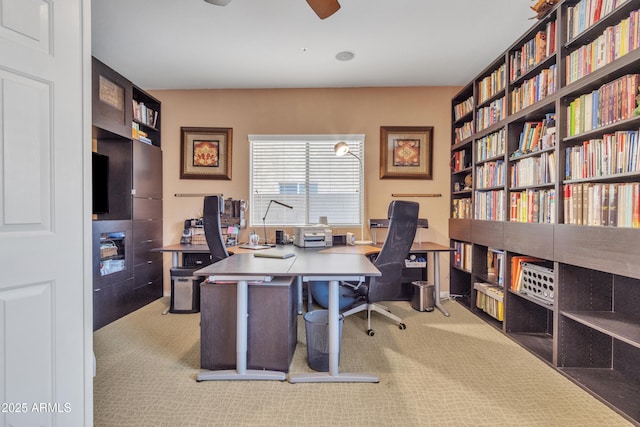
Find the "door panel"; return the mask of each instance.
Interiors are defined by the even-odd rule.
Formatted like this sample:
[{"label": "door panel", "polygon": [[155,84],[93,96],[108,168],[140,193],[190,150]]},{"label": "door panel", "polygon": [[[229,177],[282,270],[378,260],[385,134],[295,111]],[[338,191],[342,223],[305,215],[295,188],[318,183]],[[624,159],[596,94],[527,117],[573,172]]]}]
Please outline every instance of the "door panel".
[{"label": "door panel", "polygon": [[92,338],[91,221],[90,42],[90,0],[1,0],[0,5],[0,183],[0,384],[0,401],[19,405],[24,411],[0,412],[0,426],[78,426],[92,424]]}]

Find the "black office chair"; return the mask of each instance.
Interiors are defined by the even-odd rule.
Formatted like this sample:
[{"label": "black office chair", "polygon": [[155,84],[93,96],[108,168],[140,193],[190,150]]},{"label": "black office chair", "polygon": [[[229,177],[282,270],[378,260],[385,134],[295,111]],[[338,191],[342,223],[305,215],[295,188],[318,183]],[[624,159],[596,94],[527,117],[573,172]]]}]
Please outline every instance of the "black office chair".
[{"label": "black office chair", "polygon": [[203,225],[206,241],[211,253],[211,262],[214,263],[229,256],[222,236],[220,216],[224,211],[224,199],[220,196],[207,196],[204,198],[203,219]]},{"label": "black office chair", "polygon": [[400,329],[405,329],[406,326],[399,317],[393,314],[385,307],[376,302],[395,299],[401,292],[401,277],[406,258],[409,252],[416,233],[418,220],[419,204],[415,202],[403,201],[392,201],[389,206],[388,211],[389,226],[387,235],[380,252],[374,262],[375,266],[381,271],[382,275],[378,277],[371,277],[355,286],[344,283],[342,285],[352,287],[354,293],[361,295],[364,302],[342,313],[345,317],[363,311],[367,310],[368,335],[373,336],[374,332],[371,326],[371,312],[375,311],[397,322]]}]

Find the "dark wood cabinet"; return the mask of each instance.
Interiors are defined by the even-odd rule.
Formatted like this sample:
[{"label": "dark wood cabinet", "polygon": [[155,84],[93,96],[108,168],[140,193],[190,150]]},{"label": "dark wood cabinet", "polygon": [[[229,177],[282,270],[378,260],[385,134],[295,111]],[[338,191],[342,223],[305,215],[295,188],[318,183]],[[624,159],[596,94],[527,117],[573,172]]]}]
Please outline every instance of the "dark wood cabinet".
[{"label": "dark wood cabinet", "polygon": [[92,125],[104,131],[107,131],[119,136],[131,139],[132,96],[133,92],[132,83],[124,77],[94,57],[92,60]]},{"label": "dark wood cabinet", "polygon": [[[151,249],[162,246],[162,153],[160,145],[160,102],[132,84],[124,77],[94,58],[93,65],[93,137],[95,150],[108,158],[108,184],[109,212],[94,215],[94,330],[163,296],[163,256],[159,253],[152,253]],[[120,228],[126,227],[126,270],[100,277],[100,234],[97,230]],[[145,105],[134,114],[133,106]],[[140,118],[140,111],[144,111],[145,118]]]},{"label": "dark wood cabinet", "polygon": [[[249,284],[248,297],[248,322],[247,369],[261,369],[288,372],[297,342],[297,286],[291,278],[274,278],[274,282],[253,284]],[[236,326],[237,292],[235,283],[202,283],[201,288],[201,365],[202,369],[236,369]]]},{"label": "dark wood cabinet", "polygon": [[[640,175],[637,152],[640,118],[633,115],[640,72],[640,37],[637,32],[626,32],[637,20],[640,0],[617,2],[588,2],[590,6],[612,8],[584,15],[586,0],[563,0],[452,98],[451,199],[450,237],[452,246],[472,246],[472,270],[464,270],[452,260],[450,292],[464,305],[637,424],[640,420],[640,316],[636,306],[640,303],[640,219],[629,215],[637,205]],[[477,282],[485,282],[486,256],[491,248],[504,251],[504,319],[498,322],[476,308]],[[535,257],[547,263],[542,277],[553,285],[552,299],[543,299],[522,291],[511,277],[519,256]],[[607,155],[592,155],[589,149],[609,141],[615,141]],[[595,187],[611,191],[606,197],[594,196]],[[505,176],[504,182],[492,181],[499,173]],[[598,48],[604,55],[590,57]],[[619,215],[623,208],[628,217]]]}]

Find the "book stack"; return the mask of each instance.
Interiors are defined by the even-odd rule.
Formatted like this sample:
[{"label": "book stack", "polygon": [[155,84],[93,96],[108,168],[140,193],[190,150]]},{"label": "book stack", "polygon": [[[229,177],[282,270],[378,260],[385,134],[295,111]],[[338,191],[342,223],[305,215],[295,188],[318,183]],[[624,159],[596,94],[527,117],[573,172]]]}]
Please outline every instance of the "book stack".
[{"label": "book stack", "polygon": [[607,27],[603,33],[596,37],[589,43],[579,47],[566,56],[565,63],[566,80],[568,84],[578,80],[583,77],[640,47],[640,10],[635,10],[630,13],[630,15],[615,25]]},{"label": "book stack", "polygon": [[157,123],[158,112],[146,106],[143,102],[139,102],[135,100],[132,100],[133,106],[133,118],[134,120],[147,126],[155,128]]},{"label": "book stack", "polygon": [[502,64],[499,68],[483,79],[478,84],[478,99],[480,104],[488,100],[505,89],[505,75],[506,65]]},{"label": "book stack", "polygon": [[472,112],[474,107],[474,100],[473,95],[463,102],[459,104],[454,105],[454,120],[459,120]]},{"label": "book stack", "polygon": [[453,262],[454,266],[460,269],[467,271],[471,271],[472,265],[472,245],[468,243],[460,242],[454,242],[454,250]]},{"label": "book stack", "polygon": [[640,182],[632,183],[583,183],[567,184],[563,185],[564,195],[564,223],[569,224],[595,226],[608,226],[634,228],[640,228]]},{"label": "book stack", "polygon": [[510,58],[510,81],[514,81],[528,72],[556,52],[556,21],[547,22],[545,30],[538,31],[535,36],[516,51],[511,53]]},{"label": "book stack", "polygon": [[504,160],[496,160],[498,161],[484,163],[476,167],[476,171],[475,175],[477,188],[484,189],[501,186],[504,186]]},{"label": "book stack", "polygon": [[454,128],[455,135],[455,139],[454,143],[456,144],[468,138],[470,138],[473,133],[473,126],[471,121],[463,123],[461,126]]},{"label": "book stack", "polygon": [[452,218],[457,219],[471,219],[471,198],[464,198],[462,199],[453,199],[453,207]]},{"label": "book stack", "polygon": [[574,99],[566,109],[567,118],[566,125],[568,136],[573,136],[633,117],[640,79],[638,74],[629,74],[603,85],[597,90]]},{"label": "book stack", "polygon": [[554,189],[543,189],[541,190],[530,189],[523,191],[510,193],[510,222],[541,223],[556,223],[556,193]]},{"label": "book stack", "polygon": [[470,166],[471,162],[471,158],[467,155],[465,150],[455,151],[452,157],[452,162],[451,167],[454,172],[458,172],[462,171]]},{"label": "book stack", "polygon": [[522,85],[513,89],[511,93],[511,115],[527,107],[532,105],[548,96],[556,91],[557,86],[556,81],[556,66],[555,64],[546,69],[542,70],[540,73],[533,77],[524,81]]},{"label": "book stack", "polygon": [[497,320],[502,321],[504,320],[504,292],[499,286],[492,286],[485,283],[477,282],[473,284],[476,291],[476,307],[488,314]]},{"label": "book stack", "polygon": [[495,190],[491,191],[476,191],[474,198],[474,219],[481,220],[500,221],[504,221],[505,217],[505,209],[504,202],[505,194],[504,190]]},{"label": "book stack", "polygon": [[620,5],[628,0],[582,0],[574,6],[567,8],[567,40],[570,40],[578,35],[610,13]]},{"label": "book stack", "polygon": [[510,179],[511,187],[520,187],[550,184],[555,182],[555,152],[543,152],[538,156],[525,158],[513,163],[510,167]]},{"label": "book stack", "polygon": [[635,131],[619,131],[610,134],[606,134],[601,138],[593,139],[582,142],[582,144],[566,148],[565,165],[565,179],[569,180],[602,177],[618,174],[640,171],[639,131]]},{"label": "book stack", "polygon": [[476,131],[478,132],[485,129],[498,122],[506,119],[506,112],[505,96],[491,102],[488,106],[478,109],[476,116]]},{"label": "book stack", "polygon": [[491,133],[483,137],[476,141],[476,152],[478,161],[483,161],[497,156],[504,155],[506,143],[506,131],[502,127],[499,131]]}]

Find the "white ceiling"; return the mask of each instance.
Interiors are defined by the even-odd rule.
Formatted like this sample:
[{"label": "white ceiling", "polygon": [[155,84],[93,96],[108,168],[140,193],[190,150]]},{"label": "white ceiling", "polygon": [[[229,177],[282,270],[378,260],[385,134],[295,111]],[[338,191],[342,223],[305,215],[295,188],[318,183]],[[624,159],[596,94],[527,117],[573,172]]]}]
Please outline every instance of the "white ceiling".
[{"label": "white ceiling", "polygon": [[[357,87],[392,86],[456,86],[468,83],[534,24],[531,0],[340,0],[341,9],[329,18],[321,21],[304,0],[233,0],[225,7],[212,5],[202,0],[92,0],[92,54],[144,89],[262,88]],[[340,51],[352,51],[356,57],[347,63],[334,58]]]}]

